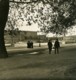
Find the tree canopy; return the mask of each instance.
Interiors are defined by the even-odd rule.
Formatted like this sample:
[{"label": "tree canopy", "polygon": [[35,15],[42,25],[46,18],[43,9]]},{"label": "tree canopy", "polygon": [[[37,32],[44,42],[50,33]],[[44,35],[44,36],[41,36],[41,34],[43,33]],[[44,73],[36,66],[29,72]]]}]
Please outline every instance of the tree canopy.
[{"label": "tree canopy", "polygon": [[[19,20],[23,22],[24,21],[28,22],[27,23],[27,25],[32,25],[32,23],[37,23],[41,29],[42,31],[47,32],[51,32],[60,34],[65,32],[67,29],[76,24],[76,1],[74,0],[69,0],[71,1],[67,0],[27,0],[29,1],[25,0],[18,0],[20,1],[16,0],[10,0],[10,10],[9,15],[8,22],[13,24],[13,26],[16,25],[14,26],[19,26],[18,23]],[[15,10],[16,12],[13,11]],[[13,15],[10,15],[11,14]],[[21,24],[22,26],[22,23]]]}]

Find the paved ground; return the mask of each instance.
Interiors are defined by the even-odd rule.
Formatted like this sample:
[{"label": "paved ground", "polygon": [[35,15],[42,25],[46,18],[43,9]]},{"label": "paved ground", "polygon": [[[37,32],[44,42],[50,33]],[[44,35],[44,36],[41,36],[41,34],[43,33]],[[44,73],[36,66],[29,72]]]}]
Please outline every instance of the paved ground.
[{"label": "paved ground", "polygon": [[[17,47],[19,46],[13,47],[7,47],[7,51],[10,52],[14,52],[27,51],[31,51],[35,50],[48,48],[47,45],[44,45],[40,47],[37,45],[35,46],[33,47],[35,48],[27,48],[27,46],[23,46],[19,47],[21,46]],[[74,44],[61,44],[61,47],[63,47],[74,46],[72,47],[76,46],[76,44],[72,43]],[[22,44],[21,43],[21,45],[22,45]]]},{"label": "paved ground", "polygon": [[7,50],[9,55],[13,55],[12,54],[14,55],[19,54],[25,54],[34,52],[46,50],[47,48],[47,46],[44,46],[40,47],[36,47],[32,48],[22,47],[8,47]]},{"label": "paved ground", "polygon": [[31,48],[23,47],[7,47],[7,51],[9,52],[13,51],[11,52],[19,51],[17,52],[22,51],[31,51],[40,49],[44,49],[48,47],[46,46],[37,47],[39,46]]},{"label": "paved ground", "polygon": [[[31,52],[31,50],[30,48],[30,52],[27,52],[24,48],[24,50],[17,49],[12,50],[12,48],[10,49],[8,49],[9,54],[9,58],[4,59],[0,59],[0,80],[75,80],[76,78],[76,46],[71,46],[73,47],[65,47],[60,49],[60,54],[56,54],[55,56],[54,51],[55,50],[53,50],[51,55],[48,54],[48,49],[42,47],[42,49],[40,48],[34,48]],[[36,54],[29,54],[34,52],[34,53],[38,53]],[[13,54],[16,53],[18,54]],[[10,53],[11,52],[13,53]]]}]

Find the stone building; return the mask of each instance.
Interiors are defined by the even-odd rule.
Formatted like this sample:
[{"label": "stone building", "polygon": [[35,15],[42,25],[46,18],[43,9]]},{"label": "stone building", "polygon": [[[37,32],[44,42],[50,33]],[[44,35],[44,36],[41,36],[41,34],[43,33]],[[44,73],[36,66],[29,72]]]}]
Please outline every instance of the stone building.
[{"label": "stone building", "polygon": [[5,38],[5,42],[8,43],[12,41],[16,42],[21,41],[33,40],[37,40],[38,39],[37,32],[31,31],[17,31],[19,32],[14,31],[13,33],[10,31],[5,31],[4,38]]}]

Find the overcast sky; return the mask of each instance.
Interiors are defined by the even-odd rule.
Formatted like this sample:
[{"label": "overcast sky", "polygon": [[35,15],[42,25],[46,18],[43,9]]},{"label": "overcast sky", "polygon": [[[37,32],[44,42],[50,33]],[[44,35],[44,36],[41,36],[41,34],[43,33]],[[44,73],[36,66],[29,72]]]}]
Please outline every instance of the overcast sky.
[{"label": "overcast sky", "polygon": [[39,29],[37,24],[33,24],[29,26],[29,25],[26,26],[24,22],[23,26],[19,27],[19,30],[26,31],[40,31],[40,27]]}]

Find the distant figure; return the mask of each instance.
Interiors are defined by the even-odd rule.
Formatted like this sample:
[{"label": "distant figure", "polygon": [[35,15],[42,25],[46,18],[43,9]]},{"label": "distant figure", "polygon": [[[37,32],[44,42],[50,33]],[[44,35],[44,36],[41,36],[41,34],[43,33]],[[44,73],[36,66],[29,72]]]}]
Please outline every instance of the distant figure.
[{"label": "distant figure", "polygon": [[48,42],[48,44],[49,54],[51,54],[52,48],[52,43],[50,39]]},{"label": "distant figure", "polygon": [[29,40],[27,43],[27,48],[31,48],[31,42]]},{"label": "distant figure", "polygon": [[55,51],[55,55],[57,53],[58,55],[59,52],[60,44],[58,40],[57,38],[54,44]]},{"label": "distant figure", "polygon": [[30,41],[31,48],[33,48],[33,41]]},{"label": "distant figure", "polygon": [[27,44],[27,48],[30,48],[30,41],[28,41]]}]

